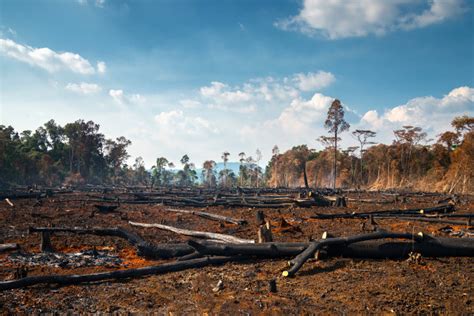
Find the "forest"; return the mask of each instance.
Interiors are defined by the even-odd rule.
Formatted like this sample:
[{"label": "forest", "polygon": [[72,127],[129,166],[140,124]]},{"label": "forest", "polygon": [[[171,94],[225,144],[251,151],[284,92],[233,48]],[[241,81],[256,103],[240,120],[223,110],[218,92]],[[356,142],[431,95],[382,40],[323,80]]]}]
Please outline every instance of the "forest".
[{"label": "forest", "polygon": [[[326,149],[318,151],[305,145],[295,146],[283,153],[279,152],[278,145],[273,148],[271,159],[263,172],[254,158],[245,156],[244,152],[239,153],[240,169],[237,175],[226,167],[217,174],[215,160],[208,160],[203,163],[201,174],[197,174],[196,167],[185,154],[179,162],[182,168],[175,170],[175,164],[164,157],[158,157],[150,172],[145,168],[143,159],[138,156],[132,166],[127,164],[128,155],[127,148],[132,142],[124,137],[109,140],[99,131],[100,126],[94,122],[81,120],[61,126],[52,119],[33,132],[28,130],[19,133],[11,126],[0,126],[0,185],[4,188],[13,185],[32,185],[37,184],[50,186],[83,184],[140,185],[155,187],[170,185],[183,186],[201,185],[209,187],[222,186],[226,187],[241,186],[299,187],[304,185],[304,171],[306,170],[309,185],[313,187],[328,187],[333,185],[334,137],[321,136],[318,140]],[[371,188],[376,189],[405,188],[451,192],[473,192],[474,138],[474,117],[463,116],[454,118],[452,122],[453,130],[437,135],[437,141],[429,145],[427,135],[421,127],[403,126],[394,132],[393,144],[376,144],[376,132],[368,130],[355,130],[350,132],[360,145],[336,150],[337,177],[335,186],[345,188]],[[221,157],[225,166],[229,159],[229,152],[224,152]],[[261,153],[257,150],[257,159],[261,159]]]},{"label": "forest", "polygon": [[[474,193],[474,117],[464,116],[452,118],[452,129],[436,136],[433,141],[420,126],[403,126],[393,131],[394,137],[392,144],[377,143],[376,132],[369,130],[349,130],[349,125],[344,119],[344,110],[337,99],[330,107],[326,124],[331,136],[323,135],[316,139],[326,148],[318,151],[305,145],[295,146],[282,154],[276,144],[272,151],[272,156],[264,171],[259,165],[262,154],[258,149],[254,158],[242,152],[238,154],[240,165],[238,174],[227,168],[230,152],[223,152],[221,158],[225,167],[217,173],[216,160],[206,160],[199,171],[186,153],[176,164],[163,157],[158,157],[151,169],[147,170],[142,157],[137,157],[132,165],[126,164],[130,157],[127,151],[132,142],[123,136],[115,139],[108,139],[100,131],[100,126],[92,121],[79,120],[62,126],[51,120],[34,131],[16,132],[13,126],[0,126],[0,187],[5,189],[15,185],[40,185],[47,186],[97,184],[156,187],[165,186],[244,187],[300,187],[305,186],[374,189],[402,188],[453,193]],[[343,149],[337,144],[341,139],[341,133],[346,131],[343,137],[353,137],[359,145]]]}]

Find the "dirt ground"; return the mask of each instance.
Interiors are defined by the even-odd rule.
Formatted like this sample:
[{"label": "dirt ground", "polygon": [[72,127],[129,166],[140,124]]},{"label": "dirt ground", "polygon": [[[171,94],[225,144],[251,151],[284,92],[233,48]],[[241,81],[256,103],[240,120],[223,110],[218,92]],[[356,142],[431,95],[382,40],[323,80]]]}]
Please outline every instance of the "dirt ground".
[{"label": "dirt ground", "polygon": [[[282,278],[281,273],[287,266],[286,260],[252,260],[121,281],[111,281],[62,287],[41,285],[28,288],[0,292],[0,314],[29,314],[33,312],[108,312],[126,312],[182,315],[197,314],[384,314],[474,314],[474,258],[423,258],[418,262],[406,260],[368,260],[336,258],[307,262],[294,278]],[[162,223],[183,228],[231,234],[243,238],[256,239],[256,209],[212,207],[205,211],[248,220],[249,224],[244,226],[222,224],[189,214],[179,214],[165,211],[162,205],[121,205],[117,213],[91,215],[94,203],[75,201],[57,201],[67,196],[46,198],[42,206],[34,206],[35,199],[14,200],[14,208],[0,200],[0,243],[17,242],[25,252],[39,253],[40,234],[26,232],[30,226],[80,227],[123,227],[154,243],[183,242],[187,237],[153,228],[130,227],[128,220],[150,223]],[[307,218],[315,213],[341,213],[386,209],[436,206],[437,197],[410,197],[406,203],[386,203],[380,204],[349,202],[348,208],[326,207],[275,209],[264,209],[266,217],[271,220],[275,241],[307,241],[310,237],[318,239],[325,230],[336,236],[346,236],[362,233],[362,223],[367,220],[353,219],[317,220]],[[120,238],[65,234],[54,234],[51,242],[58,252],[69,253],[90,249],[106,250],[123,260],[119,267],[93,266],[72,268],[46,265],[28,265],[28,275],[65,274],[78,274],[154,265],[174,260],[150,261],[137,257],[134,248]],[[460,238],[449,234],[465,233],[462,238],[471,237],[472,231],[465,226],[452,226],[452,233],[441,230],[446,224],[398,221],[391,219],[377,219],[379,227],[396,232],[423,232],[437,236]],[[18,263],[9,260],[12,253],[0,254],[0,280],[10,279]],[[457,205],[458,213],[473,213],[474,199],[464,198],[465,203]],[[276,278],[278,293],[270,293],[268,281]],[[280,229],[282,217],[295,229]],[[221,279],[224,287],[219,291],[212,290]],[[69,198],[86,197],[81,192]],[[373,194],[365,197],[380,199],[383,197]]]}]

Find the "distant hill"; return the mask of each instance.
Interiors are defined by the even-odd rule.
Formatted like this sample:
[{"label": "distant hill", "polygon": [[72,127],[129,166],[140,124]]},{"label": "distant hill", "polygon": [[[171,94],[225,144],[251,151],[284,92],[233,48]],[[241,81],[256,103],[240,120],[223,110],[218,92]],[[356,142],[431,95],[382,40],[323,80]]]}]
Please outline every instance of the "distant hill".
[{"label": "distant hill", "polygon": [[[240,168],[240,163],[238,162],[228,162],[227,165],[227,169],[231,170],[236,174],[234,175],[238,176]],[[222,170],[224,170],[224,163],[222,162],[217,162],[216,165],[215,169],[217,174]],[[200,177],[202,173],[203,168],[196,168],[196,170],[198,177]]]}]

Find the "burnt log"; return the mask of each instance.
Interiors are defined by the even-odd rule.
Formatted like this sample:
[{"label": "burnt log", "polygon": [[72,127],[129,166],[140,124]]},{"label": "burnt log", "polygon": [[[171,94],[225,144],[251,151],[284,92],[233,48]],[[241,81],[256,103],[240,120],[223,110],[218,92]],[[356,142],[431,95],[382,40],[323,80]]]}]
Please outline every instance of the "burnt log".
[{"label": "burnt log", "polygon": [[241,258],[225,257],[206,257],[183,261],[177,261],[154,266],[116,271],[77,275],[50,275],[26,277],[16,280],[6,281],[0,282],[0,291],[22,288],[40,284],[72,285],[109,280],[115,280],[133,278],[179,271],[194,268],[198,268],[210,265],[217,265],[236,260],[241,260]]},{"label": "burnt log", "polygon": [[365,234],[348,237],[330,238],[323,240],[311,242],[309,246],[295,258],[289,262],[290,268],[282,273],[283,276],[288,277],[294,276],[296,272],[300,269],[307,260],[315,255],[316,251],[322,249],[323,247],[343,245],[346,246],[357,242],[371,240],[391,238],[400,239],[408,239],[417,241],[422,240],[423,237],[419,235],[402,233],[394,233],[388,232],[381,231],[369,234]]}]

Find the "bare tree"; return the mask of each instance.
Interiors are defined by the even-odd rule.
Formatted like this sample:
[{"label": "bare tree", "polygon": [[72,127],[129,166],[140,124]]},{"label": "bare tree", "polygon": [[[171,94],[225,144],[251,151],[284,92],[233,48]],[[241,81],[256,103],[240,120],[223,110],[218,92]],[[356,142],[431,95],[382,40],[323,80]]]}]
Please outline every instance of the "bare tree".
[{"label": "bare tree", "polygon": [[349,129],[350,125],[344,119],[344,111],[343,107],[341,103],[337,98],[332,103],[328,111],[327,118],[325,122],[325,127],[328,128],[328,132],[334,134],[334,149],[333,172],[333,188],[336,189],[337,167],[337,152],[338,134]]},{"label": "bare tree", "polygon": [[216,165],[216,162],[212,160],[208,160],[203,163],[203,173],[204,177],[203,182],[207,184],[208,187],[212,187],[215,185],[216,179],[215,181],[214,169]]},{"label": "bare tree", "polygon": [[223,151],[221,158],[223,159],[224,167],[224,187],[227,187],[227,175],[228,177],[227,163],[229,159],[230,153],[226,151],[224,153]]},{"label": "bare tree", "polygon": [[240,184],[241,188],[243,184],[243,180],[245,172],[244,168],[245,156],[246,156],[245,152],[240,152],[238,156],[239,156],[240,165],[239,172]]},{"label": "bare tree", "polygon": [[354,184],[355,182],[355,176],[354,157],[354,152],[360,147],[356,146],[351,146],[342,152],[350,157],[351,165],[350,169],[351,179],[351,183]]},{"label": "bare tree", "polygon": [[256,173],[256,186],[258,189],[259,185],[259,161],[260,161],[262,157],[262,153],[261,153],[260,149],[257,148],[256,153],[256,160],[255,158],[256,165],[256,169],[255,167]]},{"label": "bare tree", "polygon": [[408,176],[411,172],[410,167],[410,163],[413,150],[413,147],[419,144],[421,141],[426,140],[427,133],[422,131],[422,127],[416,127],[409,125],[403,126],[403,129],[395,130],[394,133],[396,140],[396,144],[399,144],[401,148],[401,156],[402,172],[404,176]]},{"label": "bare tree", "polygon": [[358,129],[354,131],[353,130],[352,134],[358,141],[360,145],[359,150],[360,148],[360,176],[359,181],[362,182],[363,176],[363,155],[365,148],[364,150],[365,145],[372,145],[377,143],[369,141],[369,138],[373,138],[376,136],[376,132],[369,130],[360,130]]}]

